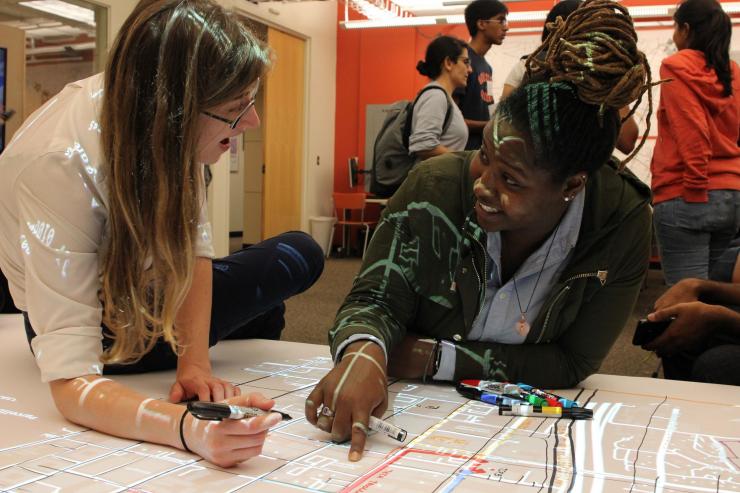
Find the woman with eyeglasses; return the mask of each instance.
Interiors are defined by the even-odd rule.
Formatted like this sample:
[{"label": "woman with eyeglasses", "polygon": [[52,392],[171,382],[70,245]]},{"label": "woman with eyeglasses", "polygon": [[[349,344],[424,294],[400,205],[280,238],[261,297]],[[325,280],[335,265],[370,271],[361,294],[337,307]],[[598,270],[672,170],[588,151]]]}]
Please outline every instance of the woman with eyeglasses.
[{"label": "woman with eyeglasses", "polygon": [[[192,417],[178,402],[192,398],[270,409],[274,403],[258,394],[241,396],[238,387],[212,374],[207,348],[227,337],[278,339],[283,326],[284,299],[311,287],[324,268],[320,247],[303,232],[286,233],[222,259],[215,259],[206,211],[203,165],[216,162],[229,148],[229,140],[260,123],[253,104],[260,80],[270,66],[270,53],[235,16],[209,0],[147,0],[139,3],[122,27],[109,56],[105,72],[69,85],[29,118],[0,158],[0,265],[9,280],[13,299],[24,314],[26,332],[43,381],[48,382],[55,404],[66,419],[86,427],[127,438],[164,444],[193,452],[218,465],[230,466],[259,454],[268,429],[281,419],[274,412],[252,420],[229,420],[209,425]],[[151,399],[102,375],[177,368],[168,401]]]},{"label": "woman with eyeglasses", "polygon": [[468,135],[468,130],[461,112],[452,99],[452,94],[455,89],[465,87],[468,76],[471,72],[470,61],[466,44],[459,39],[449,36],[439,36],[428,45],[424,60],[418,62],[416,71],[432,80],[420,91],[414,106],[409,143],[409,152],[417,157],[419,161],[448,152],[464,150]]}]

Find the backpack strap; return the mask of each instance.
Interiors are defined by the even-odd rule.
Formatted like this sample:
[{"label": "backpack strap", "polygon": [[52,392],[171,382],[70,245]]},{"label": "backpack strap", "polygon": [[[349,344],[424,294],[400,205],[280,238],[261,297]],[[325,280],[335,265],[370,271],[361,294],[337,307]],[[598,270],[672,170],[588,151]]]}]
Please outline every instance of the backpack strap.
[{"label": "backpack strap", "polygon": [[442,134],[444,134],[448,128],[451,122],[452,110],[452,106],[449,95],[447,93],[441,86],[427,86],[418,93],[410,107],[407,113],[402,138],[404,147],[408,150],[413,116],[413,110],[421,95],[427,91],[435,89],[443,91],[447,101],[447,109],[443,125]]}]

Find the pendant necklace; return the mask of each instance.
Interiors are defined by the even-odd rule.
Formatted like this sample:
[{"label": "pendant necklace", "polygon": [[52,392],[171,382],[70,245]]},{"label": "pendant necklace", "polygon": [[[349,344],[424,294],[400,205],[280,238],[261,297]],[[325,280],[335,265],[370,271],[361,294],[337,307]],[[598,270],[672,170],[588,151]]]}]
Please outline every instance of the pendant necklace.
[{"label": "pendant necklace", "polygon": [[517,302],[520,313],[520,317],[515,326],[517,331],[521,336],[526,337],[529,332],[531,327],[527,320],[526,315],[534,296],[541,276],[544,270],[548,258],[559,228],[560,224],[559,222],[554,231],[544,259],[543,264],[537,276],[533,290],[525,308],[523,310],[521,304],[516,282],[516,279],[514,275],[512,276]]}]

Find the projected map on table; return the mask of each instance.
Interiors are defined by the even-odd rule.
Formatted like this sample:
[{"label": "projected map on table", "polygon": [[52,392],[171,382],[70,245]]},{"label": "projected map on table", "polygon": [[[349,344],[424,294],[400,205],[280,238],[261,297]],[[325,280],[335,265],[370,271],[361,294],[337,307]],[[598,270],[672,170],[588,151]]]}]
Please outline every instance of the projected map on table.
[{"label": "projected map on table", "polygon": [[[308,424],[303,416],[304,400],[317,381],[332,365],[328,358],[318,357],[300,360],[261,363],[224,376],[240,383],[243,392],[259,391],[276,399],[278,407],[296,418],[280,425],[269,436],[261,456],[232,469],[221,469],[179,450],[115,438],[73,426],[41,433],[35,441],[0,450],[0,488],[4,491],[45,492],[238,492],[255,491],[275,493],[300,491],[365,493],[379,491],[460,492],[502,491],[513,492],[559,491],[703,492],[740,491],[740,406],[711,404],[662,397],[591,390],[560,392],[594,409],[594,420],[582,421],[498,416],[492,406],[462,399],[450,386],[423,385],[401,381],[389,385],[391,405],[385,418],[409,432],[403,445],[378,433],[370,437],[364,458],[358,463],[347,462],[348,444],[333,444],[326,434]],[[0,425],[39,428],[37,417],[11,410],[15,397],[0,395]],[[731,437],[719,430],[735,429]]]}]

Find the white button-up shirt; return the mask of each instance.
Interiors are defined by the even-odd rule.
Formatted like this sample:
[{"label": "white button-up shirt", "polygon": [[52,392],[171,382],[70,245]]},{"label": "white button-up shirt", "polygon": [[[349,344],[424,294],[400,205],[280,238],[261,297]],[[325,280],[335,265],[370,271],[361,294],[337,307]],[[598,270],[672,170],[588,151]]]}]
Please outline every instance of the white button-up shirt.
[{"label": "white button-up shirt", "polygon": [[[103,174],[99,116],[102,104],[103,75],[98,75],[70,84],[26,120],[0,158],[0,267],[8,279],[11,293],[18,308],[28,312],[32,326],[37,334],[32,343],[43,381],[100,373],[102,348],[102,308],[98,293],[101,288],[99,255],[107,233],[107,186]],[[195,252],[197,256],[214,257],[204,193],[204,201],[201,208]]]}]

